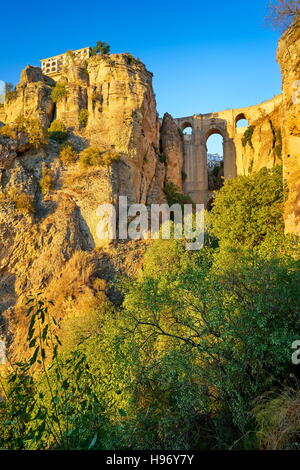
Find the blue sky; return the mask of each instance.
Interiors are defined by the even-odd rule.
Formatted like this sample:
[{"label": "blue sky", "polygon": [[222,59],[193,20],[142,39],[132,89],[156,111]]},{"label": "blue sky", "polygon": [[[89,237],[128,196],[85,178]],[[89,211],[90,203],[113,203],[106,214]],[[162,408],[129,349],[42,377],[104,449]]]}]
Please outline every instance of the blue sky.
[{"label": "blue sky", "polygon": [[[18,83],[20,72],[27,64],[39,65],[39,60],[68,50],[94,45],[98,39],[111,44],[111,52],[129,52],[140,58],[154,74],[153,84],[156,95],[158,112],[161,116],[166,112],[178,117],[252,105],[270,98],[281,91],[280,72],[275,57],[279,34],[262,26],[267,10],[267,0],[254,0],[245,3],[239,0],[189,1],[123,1],[59,1],[43,2],[33,1],[23,2],[16,0],[12,6],[8,1],[1,5],[1,17],[0,80]],[[216,142],[209,151],[218,151],[220,146]]]}]

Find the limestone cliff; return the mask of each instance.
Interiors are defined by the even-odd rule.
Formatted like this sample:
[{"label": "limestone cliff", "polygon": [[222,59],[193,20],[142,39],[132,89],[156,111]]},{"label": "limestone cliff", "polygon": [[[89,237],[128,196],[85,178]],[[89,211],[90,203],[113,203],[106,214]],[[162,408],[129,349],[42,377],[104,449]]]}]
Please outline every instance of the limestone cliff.
[{"label": "limestone cliff", "polygon": [[[11,354],[16,354],[15,345],[24,333],[24,295],[41,291],[57,300],[63,316],[69,298],[73,296],[74,306],[80,297],[91,305],[96,294],[93,282],[98,277],[111,278],[114,272],[124,269],[121,260],[125,258],[130,245],[126,244],[125,255],[120,256],[121,244],[117,249],[117,255],[113,257],[114,247],[110,247],[110,256],[106,256],[106,248],[97,237],[96,228],[98,221],[96,210],[101,203],[116,202],[119,195],[128,196],[128,203],[165,202],[163,190],[168,165],[160,157],[160,128],[152,85],[152,75],[143,64],[128,54],[91,57],[87,63],[77,64],[70,60],[62,72],[60,79],[65,91],[64,96],[55,103],[51,98],[55,83],[52,79],[42,74],[38,67],[28,67],[22,72],[20,82],[0,110],[2,124],[11,125],[11,131],[0,135],[0,313],[2,320],[2,331],[7,337],[14,338]],[[15,130],[14,123],[21,117],[37,119],[46,130],[54,119],[66,124],[69,141],[79,153],[84,148],[95,147],[101,151],[114,151],[121,157],[109,166],[92,166],[84,169],[77,160],[65,165],[59,157],[61,145],[52,139],[36,147],[30,143],[28,135],[21,129]],[[41,179],[45,171],[51,178],[51,187],[47,192],[42,192]],[[139,246],[135,244],[134,262],[128,264],[127,269],[131,270],[138,265]],[[80,125],[80,114],[84,109],[88,116],[86,126]],[[56,292],[52,284],[62,283],[61,292]]]},{"label": "limestone cliff", "polygon": [[277,55],[277,60],[281,68],[282,76],[282,81],[283,101],[281,113],[282,132],[283,140],[283,157],[284,177],[288,187],[288,198],[285,209],[286,231],[300,234],[300,95],[299,91],[300,87],[300,22],[288,29],[279,41]]},{"label": "limestone cliff", "polygon": [[182,186],[184,158],[184,153],[183,140],[180,134],[176,124],[174,120],[170,114],[166,113],[163,118],[161,128],[161,144],[162,156],[166,159],[167,167],[167,180],[171,181],[181,190],[183,189]]}]

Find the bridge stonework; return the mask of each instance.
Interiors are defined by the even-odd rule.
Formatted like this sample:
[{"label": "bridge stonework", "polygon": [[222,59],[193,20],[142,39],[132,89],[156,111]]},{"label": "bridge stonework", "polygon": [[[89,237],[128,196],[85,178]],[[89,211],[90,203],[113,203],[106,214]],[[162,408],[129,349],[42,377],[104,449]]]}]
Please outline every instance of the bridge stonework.
[{"label": "bridge stonework", "polygon": [[264,120],[268,123],[268,117],[282,103],[282,95],[277,95],[272,99],[258,105],[237,109],[232,109],[213,113],[196,115],[175,119],[178,128],[184,131],[187,127],[191,127],[192,131],[192,135],[184,135],[184,171],[186,175],[184,186],[185,193],[190,195],[195,203],[201,203],[206,205],[211,196],[208,186],[207,155],[207,148],[206,144],[209,137],[214,134],[220,134],[223,138],[224,179],[233,178],[241,174],[245,174],[245,166],[243,161],[245,151],[241,143],[242,137],[247,127],[236,127],[237,121],[241,119],[247,119],[249,127],[260,120]]}]

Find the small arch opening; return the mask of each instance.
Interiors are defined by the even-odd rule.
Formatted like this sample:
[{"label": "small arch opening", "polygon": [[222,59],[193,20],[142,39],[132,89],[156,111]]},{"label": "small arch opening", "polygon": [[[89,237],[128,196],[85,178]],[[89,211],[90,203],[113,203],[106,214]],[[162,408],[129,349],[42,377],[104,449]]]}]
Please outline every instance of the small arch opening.
[{"label": "small arch opening", "polygon": [[181,131],[183,135],[184,142],[191,142],[193,138],[193,129],[191,124],[187,122],[181,126]]},{"label": "small arch opening", "polygon": [[192,135],[193,133],[193,129],[191,124],[187,122],[185,123],[181,126],[182,133],[185,135]]},{"label": "small arch opening", "polygon": [[235,120],[235,125],[236,129],[239,129],[244,128],[249,126],[249,122],[245,115],[245,114],[242,113],[238,115]]},{"label": "small arch opening", "polygon": [[209,191],[213,191],[218,190],[223,186],[224,176],[224,166],[223,143],[223,136],[216,130],[210,133],[208,137],[206,142],[207,158],[208,186]]}]

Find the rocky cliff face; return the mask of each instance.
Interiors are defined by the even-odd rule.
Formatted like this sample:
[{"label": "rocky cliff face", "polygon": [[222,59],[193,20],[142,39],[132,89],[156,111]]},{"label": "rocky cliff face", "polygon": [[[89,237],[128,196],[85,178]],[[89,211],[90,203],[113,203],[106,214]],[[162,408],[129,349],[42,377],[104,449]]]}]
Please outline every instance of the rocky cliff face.
[{"label": "rocky cliff face", "polygon": [[54,105],[51,99],[51,90],[55,83],[50,77],[43,75],[40,68],[28,66],[22,71],[19,84],[16,86],[16,90],[10,94],[10,98],[6,101],[5,106],[0,115],[0,119],[6,123],[14,122],[18,116],[27,116],[39,118],[45,127],[48,127],[53,115]]},{"label": "rocky cliff face", "polygon": [[272,112],[268,113],[261,109],[260,117],[251,121],[251,127],[247,129],[248,135],[246,139],[243,133],[235,135],[234,142],[236,150],[237,162],[237,171],[238,175],[247,175],[253,172],[259,171],[262,167],[271,168],[282,163],[282,136],[281,111],[281,107],[277,106]]},{"label": "rocky cliff face", "polygon": [[[68,140],[78,151],[90,147],[96,147],[101,151],[114,151],[121,157],[108,167],[102,166],[82,167],[78,161],[64,164],[59,157],[60,144],[53,140],[35,147],[25,132],[21,131],[0,135],[0,303],[1,333],[12,340],[11,354],[16,358],[21,358],[22,350],[17,344],[25,333],[24,298],[26,294],[42,291],[56,301],[58,315],[64,316],[71,297],[75,310],[78,302],[85,302],[84,308],[89,308],[95,300],[97,289],[92,286],[96,278],[110,279],[117,272],[135,269],[138,265],[139,251],[143,252],[144,243],[135,243],[133,251],[130,244],[111,246],[107,255],[107,246],[97,238],[97,207],[102,203],[117,202],[119,195],[128,196],[128,203],[165,203],[164,184],[167,178],[180,187],[183,155],[180,136],[171,115],[165,118],[160,141],[160,128],[152,85],[152,75],[143,64],[128,54],[91,57],[87,63],[77,64],[71,58],[62,72],[60,82],[65,90],[63,96],[55,104],[51,97],[56,82],[42,74],[40,68],[28,66],[21,74],[20,82],[0,111],[1,125],[15,123],[21,116],[39,121],[46,130],[54,119],[67,126]],[[51,189],[42,192],[41,179],[45,171],[51,178]],[[86,126],[79,124],[82,110],[88,115]],[[122,266],[129,255],[131,261]],[[165,151],[166,161],[161,157]]]},{"label": "rocky cliff face", "polygon": [[300,21],[297,24],[287,30],[278,43],[277,60],[280,66],[282,74],[282,80],[283,102],[281,113],[282,132],[283,140],[283,157],[284,177],[288,187],[288,198],[285,209],[286,231],[300,234],[300,91],[300,77],[299,73],[300,69]]},{"label": "rocky cliff face", "polygon": [[[0,333],[13,340],[11,353],[20,359],[21,349],[15,346],[25,333],[24,298],[26,294],[42,291],[56,302],[58,316],[69,314],[71,307],[83,311],[91,307],[97,296],[96,280],[100,278],[110,280],[115,273],[136,269],[145,243],[111,245],[108,249],[97,237],[97,208],[100,204],[112,202],[116,203],[120,195],[127,196],[129,203],[161,203],[166,201],[163,189],[166,181],[172,181],[180,191],[183,186],[184,147],[182,137],[173,118],[167,113],[159,123],[152,85],[152,75],[142,63],[128,54],[115,54],[108,56],[93,56],[85,63],[76,63],[71,57],[61,74],[60,83],[65,93],[54,103],[51,95],[56,83],[37,67],[28,67],[22,72],[20,82],[0,110],[2,125],[16,122],[20,116],[37,120],[46,130],[54,119],[67,126],[69,142],[79,151],[94,146],[102,152],[116,152],[120,158],[107,167],[99,165],[83,168],[77,160],[66,164],[59,158],[60,146],[56,141],[43,142],[38,146],[34,145],[27,134],[22,131],[0,134],[0,320]],[[235,143],[242,158],[237,163],[240,173],[247,174],[264,166],[271,167],[282,161],[289,192],[285,215],[287,231],[300,233],[299,185],[300,135],[300,105],[291,101],[294,83],[298,78],[300,41],[299,27],[287,31],[279,43],[278,58],[283,73],[283,104],[270,112],[264,113],[255,121],[253,133],[243,146],[240,134]],[[51,183],[47,191],[42,191],[41,179],[45,173],[50,177]],[[82,124],[82,112],[88,119]]]},{"label": "rocky cliff face", "polygon": [[163,118],[162,122],[161,131],[161,148],[162,154],[161,154],[166,161],[167,165],[167,175],[166,173],[167,180],[172,181],[181,191],[183,188],[183,175],[184,153],[183,140],[180,134],[175,122],[170,114],[166,113]]}]

